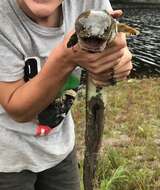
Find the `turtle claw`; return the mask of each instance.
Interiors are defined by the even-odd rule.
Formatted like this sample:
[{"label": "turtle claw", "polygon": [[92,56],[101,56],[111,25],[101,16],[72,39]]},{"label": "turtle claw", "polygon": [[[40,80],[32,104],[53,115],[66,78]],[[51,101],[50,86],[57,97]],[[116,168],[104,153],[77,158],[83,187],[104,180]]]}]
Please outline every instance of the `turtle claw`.
[{"label": "turtle claw", "polygon": [[78,43],[78,38],[76,33],[74,33],[70,38],[67,44],[67,48],[70,48],[74,46]]},{"label": "turtle claw", "polygon": [[128,36],[135,36],[136,34],[136,36],[140,34],[140,32],[136,29],[125,24],[121,23],[117,23],[118,32],[123,32]]}]

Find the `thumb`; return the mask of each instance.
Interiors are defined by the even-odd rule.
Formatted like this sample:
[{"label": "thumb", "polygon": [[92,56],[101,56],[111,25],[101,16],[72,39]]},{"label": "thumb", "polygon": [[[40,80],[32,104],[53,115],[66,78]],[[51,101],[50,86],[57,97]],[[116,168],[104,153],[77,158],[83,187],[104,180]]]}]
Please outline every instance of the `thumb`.
[{"label": "thumb", "polygon": [[116,19],[122,16],[123,15],[123,11],[121,10],[114,10],[116,11],[111,11],[110,14],[112,17]]}]

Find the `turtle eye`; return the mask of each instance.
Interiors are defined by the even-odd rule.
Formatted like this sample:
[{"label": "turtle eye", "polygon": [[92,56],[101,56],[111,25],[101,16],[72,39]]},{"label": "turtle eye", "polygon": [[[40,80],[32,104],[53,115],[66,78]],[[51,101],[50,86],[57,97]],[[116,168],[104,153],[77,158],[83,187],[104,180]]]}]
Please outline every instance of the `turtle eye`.
[{"label": "turtle eye", "polygon": [[104,31],[106,34],[108,32],[108,28],[107,27]]}]

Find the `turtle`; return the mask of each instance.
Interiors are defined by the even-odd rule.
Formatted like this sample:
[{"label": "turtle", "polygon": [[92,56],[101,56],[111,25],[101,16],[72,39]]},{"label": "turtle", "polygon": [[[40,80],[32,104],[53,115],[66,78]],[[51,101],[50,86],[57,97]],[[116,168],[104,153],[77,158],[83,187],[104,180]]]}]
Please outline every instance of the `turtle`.
[{"label": "turtle", "polygon": [[124,32],[127,36],[138,35],[139,31],[138,30],[123,23],[120,23],[113,18],[109,13],[107,10],[86,10],[79,15],[75,22],[75,32],[71,37],[67,44],[67,47],[70,48],[77,44],[78,43],[81,49],[82,49],[89,52],[102,52],[115,38],[118,32]]},{"label": "turtle", "polygon": [[[83,175],[84,189],[87,190],[94,190],[94,182],[98,159],[98,154],[101,144],[103,134],[105,117],[105,111],[106,103],[107,97],[106,99],[107,92],[103,84],[101,83],[97,86],[94,80],[87,75],[86,94],[86,118],[85,141],[85,146]],[[106,10],[88,10],[81,13],[76,20],[75,25],[75,33],[72,35],[67,44],[67,47],[70,48],[74,46],[78,43],[79,46],[82,50],[93,53],[102,52],[106,48],[112,43],[116,36],[118,32],[124,32],[127,36],[138,35],[140,31],[127,25],[119,22],[114,19]],[[111,84],[115,84],[114,80],[112,80]]]}]

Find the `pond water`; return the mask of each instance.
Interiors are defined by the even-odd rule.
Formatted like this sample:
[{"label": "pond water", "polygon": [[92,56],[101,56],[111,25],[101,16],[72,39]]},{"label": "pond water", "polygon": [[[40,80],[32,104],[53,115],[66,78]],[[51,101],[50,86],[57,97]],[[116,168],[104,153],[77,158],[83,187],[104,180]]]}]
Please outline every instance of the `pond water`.
[{"label": "pond water", "polygon": [[129,24],[129,25],[139,29],[140,33],[140,35],[136,37],[132,37],[128,39],[128,44],[133,54],[133,58],[134,68],[132,74],[132,76],[140,77],[145,75],[146,76],[160,76],[160,7],[146,5],[148,6],[136,5],[135,4],[129,5],[128,5],[117,4],[113,5],[114,10],[119,8],[123,10],[124,14],[120,21],[121,22]]}]

